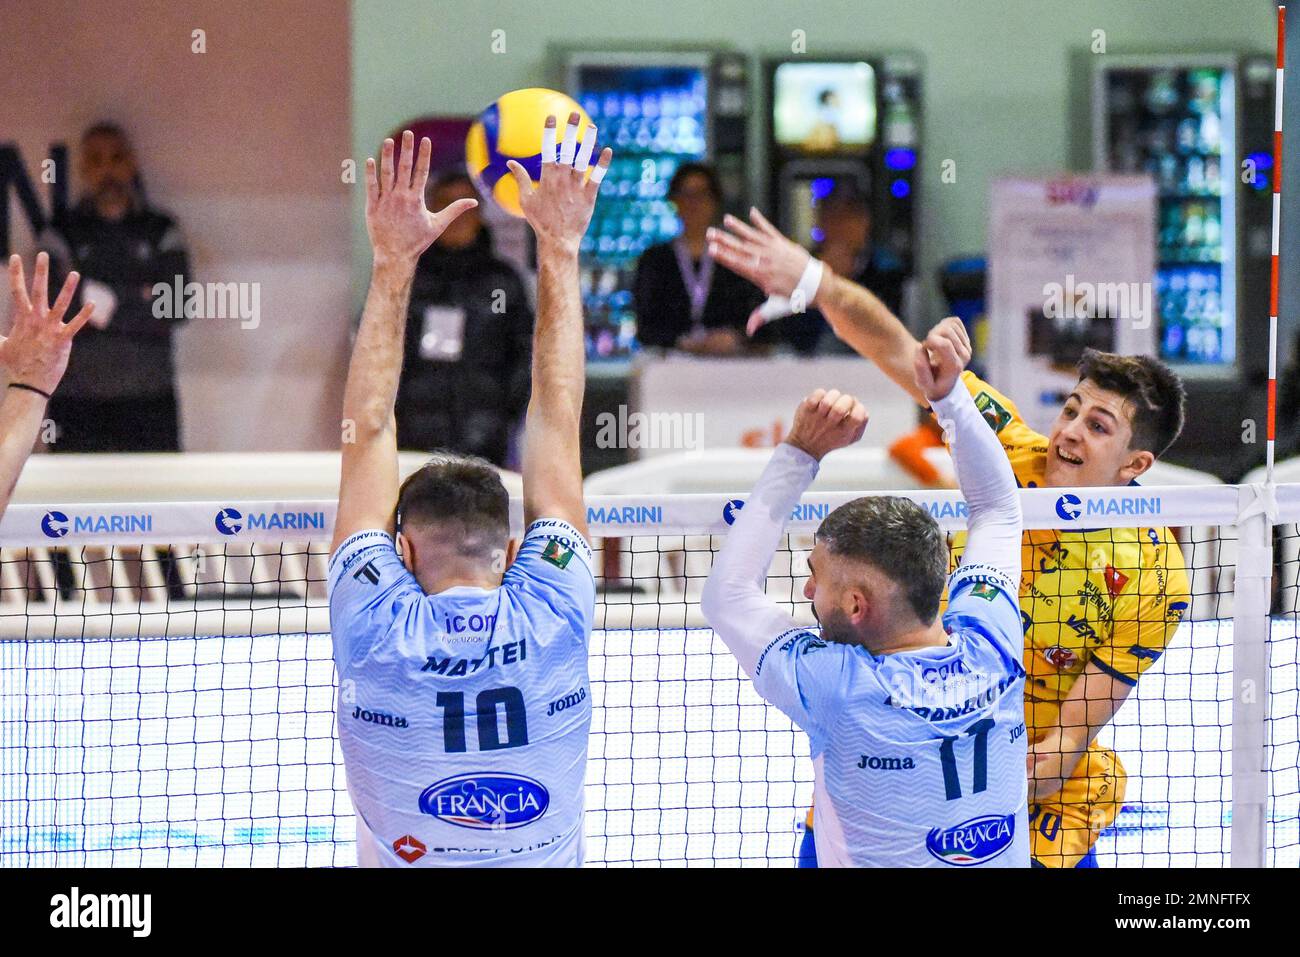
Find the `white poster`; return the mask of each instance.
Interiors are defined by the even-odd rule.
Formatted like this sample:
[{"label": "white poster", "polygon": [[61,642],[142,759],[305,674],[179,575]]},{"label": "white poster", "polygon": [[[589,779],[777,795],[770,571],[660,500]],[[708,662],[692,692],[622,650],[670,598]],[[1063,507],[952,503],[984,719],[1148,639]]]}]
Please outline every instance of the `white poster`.
[{"label": "white poster", "polygon": [[1045,432],[1077,379],[1075,364],[1086,347],[1126,354],[1156,354],[1158,318],[1155,296],[1155,185],[1147,176],[1099,176],[1044,178],[1010,177],[993,182],[990,205],[988,323],[989,333],[987,366],[991,383],[1013,399],[1030,426]]}]

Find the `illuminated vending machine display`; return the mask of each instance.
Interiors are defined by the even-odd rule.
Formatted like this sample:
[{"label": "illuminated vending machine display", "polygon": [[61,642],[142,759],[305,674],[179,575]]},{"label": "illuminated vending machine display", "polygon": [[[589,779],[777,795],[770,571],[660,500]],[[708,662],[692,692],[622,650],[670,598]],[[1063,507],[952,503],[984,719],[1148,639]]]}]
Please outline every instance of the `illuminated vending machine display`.
[{"label": "illuminated vending machine display", "polygon": [[824,239],[818,226],[819,204],[833,192],[843,191],[865,200],[870,209],[871,244],[909,275],[913,272],[916,253],[916,192],[921,130],[921,72],[919,58],[909,53],[814,61],[803,59],[767,63],[766,70],[771,109],[768,142],[771,161],[770,202],[780,229],[802,244],[813,248]]},{"label": "illuminated vending machine display", "polygon": [[744,195],[744,135],[748,104],[746,71],[740,58],[708,53],[613,53],[573,53],[567,57],[568,89],[598,126],[600,146],[612,146],[615,154],[591,225],[582,243],[582,279],[587,325],[587,355],[595,361],[626,358],[638,349],[632,289],[638,257],[650,246],[673,239],[679,226],[666,192],[677,166],[690,161],[711,161],[717,165],[727,207],[732,209]]},{"label": "illuminated vending machine display", "polygon": [[[1260,307],[1255,279],[1262,263],[1267,278],[1271,175],[1271,68],[1256,59],[1227,56],[1107,56],[1094,73],[1093,128],[1094,166],[1113,173],[1147,173],[1156,184],[1156,299],[1160,356],[1189,378],[1234,378],[1257,363],[1239,352]],[[1251,176],[1244,176],[1246,159],[1252,163]]]}]

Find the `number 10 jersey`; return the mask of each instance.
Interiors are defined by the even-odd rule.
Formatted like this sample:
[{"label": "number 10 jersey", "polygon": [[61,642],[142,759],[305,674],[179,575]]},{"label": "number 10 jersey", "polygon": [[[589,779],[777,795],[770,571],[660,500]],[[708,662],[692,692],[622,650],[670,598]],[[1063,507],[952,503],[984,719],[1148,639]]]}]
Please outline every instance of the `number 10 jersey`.
[{"label": "number 10 jersey", "polygon": [[358,862],[363,866],[580,866],[583,847],[583,795],[591,705],[587,662],[595,599],[591,548],[567,522],[547,518],[532,523],[499,588],[454,587],[429,596],[402,563],[391,537],[381,530],[361,531],[347,539],[330,559],[329,598],[334,656],[339,678],[337,722],[351,796],[357,812]]}]

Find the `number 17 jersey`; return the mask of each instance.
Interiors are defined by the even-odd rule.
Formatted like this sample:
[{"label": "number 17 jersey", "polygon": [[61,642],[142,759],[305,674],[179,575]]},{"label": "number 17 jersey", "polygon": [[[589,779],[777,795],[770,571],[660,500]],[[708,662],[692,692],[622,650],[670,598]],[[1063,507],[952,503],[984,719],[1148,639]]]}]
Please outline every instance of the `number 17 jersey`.
[{"label": "number 17 jersey", "polygon": [[337,722],[350,793],[357,812],[358,862],[363,866],[580,866],[583,847],[583,795],[591,705],[587,661],[595,598],[590,546],[570,524],[554,519],[533,522],[499,588],[454,587],[430,596],[401,562],[392,538],[383,530],[361,531],[345,541],[330,559],[329,598],[334,655],[339,679]]},{"label": "number 17 jersey", "polygon": [[990,565],[961,566],[949,579],[950,600],[942,621],[949,638],[947,645],[874,656],[865,647],[827,642],[800,627],[776,636],[759,658],[753,676],[755,689],[808,733],[815,772],[816,852],[820,867],[1028,867],[1026,736],[1023,710],[1024,674],[1015,584]]}]

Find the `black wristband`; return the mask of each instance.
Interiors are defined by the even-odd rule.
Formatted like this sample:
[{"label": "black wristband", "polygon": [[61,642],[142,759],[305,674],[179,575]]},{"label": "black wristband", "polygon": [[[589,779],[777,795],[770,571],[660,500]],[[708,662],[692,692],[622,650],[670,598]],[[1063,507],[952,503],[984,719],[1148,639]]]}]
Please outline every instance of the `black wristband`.
[{"label": "black wristband", "polygon": [[7,388],[16,388],[26,390],[43,396],[47,401],[52,398],[51,393],[45,391],[37,387],[22,383],[10,383]]}]

